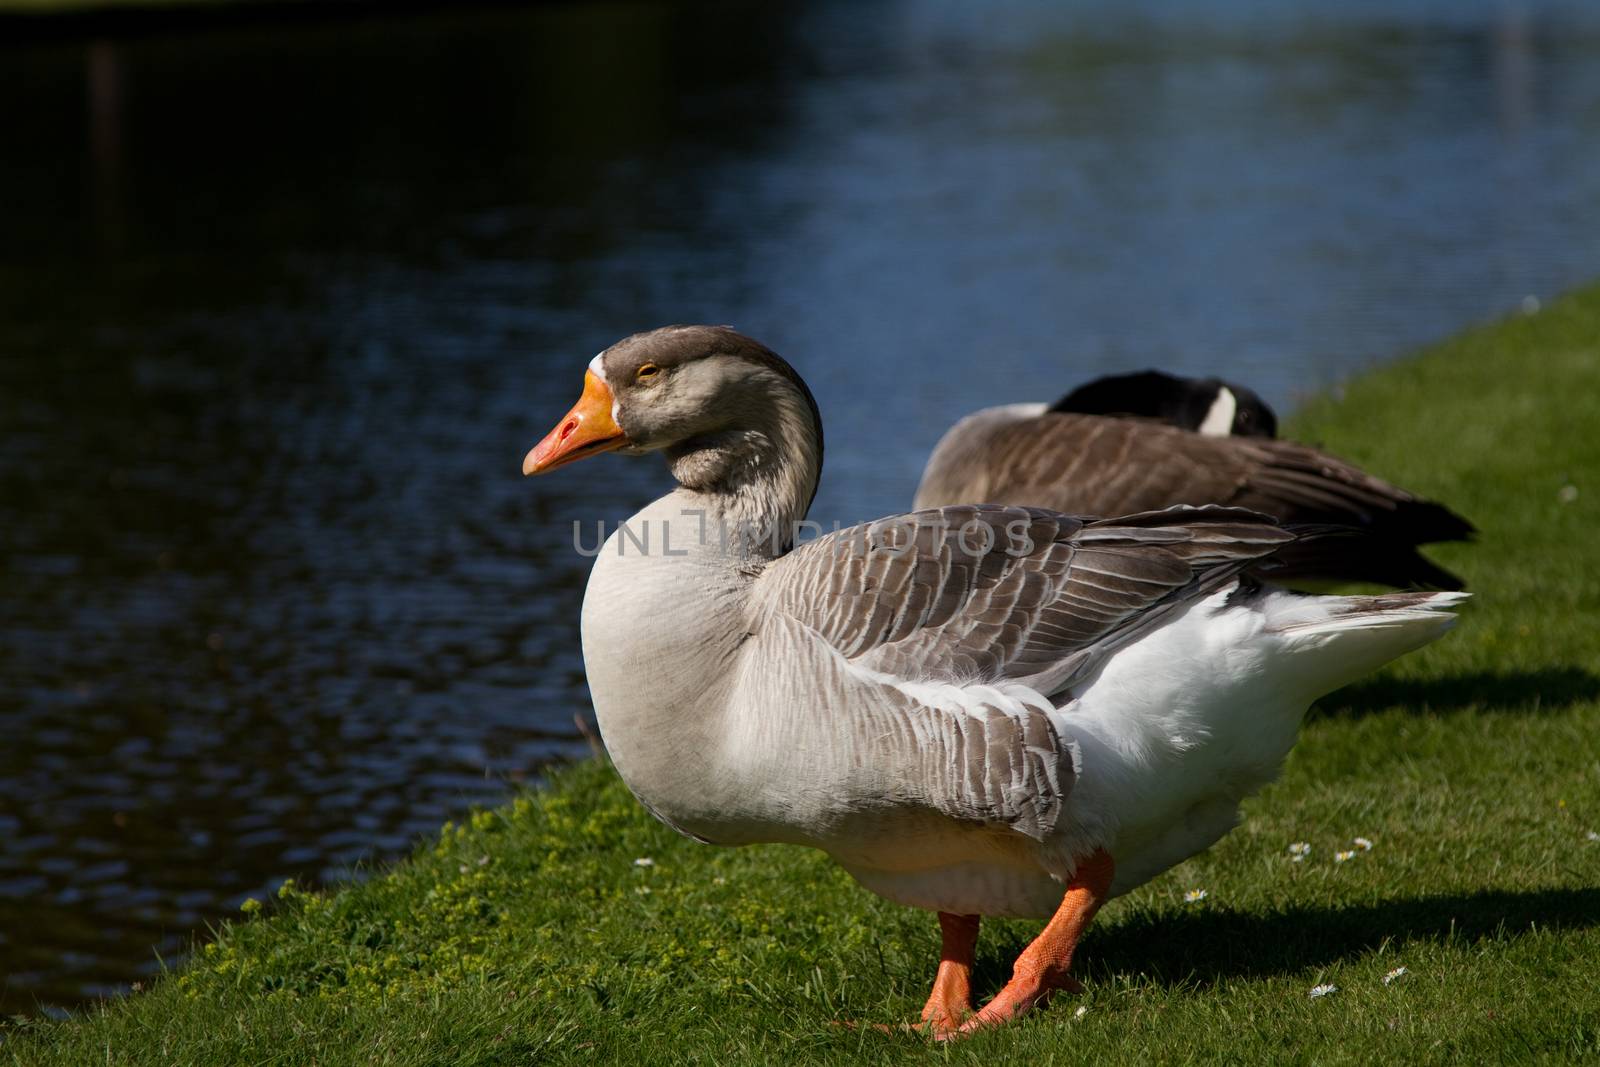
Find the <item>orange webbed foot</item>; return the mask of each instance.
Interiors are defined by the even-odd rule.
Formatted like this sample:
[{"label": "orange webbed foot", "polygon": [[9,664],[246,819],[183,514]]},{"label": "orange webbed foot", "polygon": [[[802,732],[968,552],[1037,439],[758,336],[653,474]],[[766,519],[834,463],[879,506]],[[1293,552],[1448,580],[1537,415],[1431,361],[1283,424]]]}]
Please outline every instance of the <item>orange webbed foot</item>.
[{"label": "orange webbed foot", "polygon": [[977,1031],[1010,1022],[1047,1003],[1052,994],[1059,991],[1075,994],[1082,992],[1083,986],[1069,975],[1060,975],[1052,978],[1037,977],[1023,978],[1015,977],[991,1001],[953,1030],[934,1033],[937,1040],[948,1040],[967,1035]]},{"label": "orange webbed foot", "polygon": [[939,1038],[955,1033],[973,1012],[970,979],[980,921],[979,916],[940,912],[939,917],[942,939],[941,960],[930,995],[922,1011],[920,1028]]},{"label": "orange webbed foot", "polygon": [[1113,860],[1102,850],[1098,850],[1080,864],[1068,886],[1060,907],[1040,935],[1018,957],[1012,978],[991,1001],[953,1030],[936,1031],[935,1038],[946,1041],[1014,1020],[1046,1002],[1053,991],[1081,992],[1083,986],[1068,974],[1075,946],[1095,913],[1108,896],[1114,873]]}]

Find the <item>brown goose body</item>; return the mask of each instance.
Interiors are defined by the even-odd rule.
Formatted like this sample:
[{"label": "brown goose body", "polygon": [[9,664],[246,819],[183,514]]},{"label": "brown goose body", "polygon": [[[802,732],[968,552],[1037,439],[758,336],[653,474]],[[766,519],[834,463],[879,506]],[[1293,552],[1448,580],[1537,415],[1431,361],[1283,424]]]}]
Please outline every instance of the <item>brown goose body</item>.
[{"label": "brown goose body", "polygon": [[1073,514],[1107,516],[1185,505],[1221,505],[1253,509],[1290,524],[1327,524],[1352,528],[1350,537],[1315,539],[1279,555],[1275,579],[1365,581],[1403,587],[1462,588],[1462,579],[1422,557],[1416,547],[1432,542],[1470,539],[1474,526],[1441,504],[1421,499],[1336,457],[1303,444],[1264,437],[1211,436],[1143,420],[1047,411],[1040,405],[1014,405],[983,410],[958,422],[935,447],[917,491],[915,507],[981,502],[1040,507]]}]

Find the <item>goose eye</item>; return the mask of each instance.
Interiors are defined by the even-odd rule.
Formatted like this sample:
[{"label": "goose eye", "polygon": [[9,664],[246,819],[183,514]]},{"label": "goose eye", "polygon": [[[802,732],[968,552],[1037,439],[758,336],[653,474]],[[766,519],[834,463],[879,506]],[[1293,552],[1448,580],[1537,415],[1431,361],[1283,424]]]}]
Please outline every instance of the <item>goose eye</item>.
[{"label": "goose eye", "polygon": [[659,366],[653,363],[645,363],[639,367],[636,373],[636,379],[643,380],[651,378],[659,374],[660,370]]}]

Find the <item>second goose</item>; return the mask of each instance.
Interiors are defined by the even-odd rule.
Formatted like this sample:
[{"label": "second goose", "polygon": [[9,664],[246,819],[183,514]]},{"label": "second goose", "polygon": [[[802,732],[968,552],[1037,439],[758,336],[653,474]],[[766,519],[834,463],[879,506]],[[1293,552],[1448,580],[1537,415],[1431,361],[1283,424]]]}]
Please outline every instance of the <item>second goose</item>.
[{"label": "second goose", "polygon": [[958,421],[939,441],[926,466],[914,500],[917,508],[978,502],[1039,507],[1072,514],[1106,516],[1183,505],[1220,505],[1252,509],[1292,524],[1322,524],[1348,527],[1351,535],[1307,541],[1279,554],[1272,577],[1284,580],[1364,581],[1399,587],[1463,588],[1462,579],[1419,554],[1418,545],[1468,539],[1476,532],[1472,524],[1443,505],[1425,500],[1316,448],[1267,436],[1204,433],[1154,421],[1065,411],[1076,392],[1052,409],[1043,404],[1017,404],[983,409]]}]

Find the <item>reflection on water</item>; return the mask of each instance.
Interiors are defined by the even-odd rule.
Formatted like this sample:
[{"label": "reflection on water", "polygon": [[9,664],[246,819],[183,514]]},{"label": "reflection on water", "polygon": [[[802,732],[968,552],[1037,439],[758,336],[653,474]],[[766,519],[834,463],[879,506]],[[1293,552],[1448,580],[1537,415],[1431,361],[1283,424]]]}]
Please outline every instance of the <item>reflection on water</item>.
[{"label": "reflection on water", "polygon": [[572,519],[621,518],[664,484],[659,464],[613,461],[523,484],[520,455],[571,402],[590,354],[626,332],[671,321],[734,322],[793,358],[819,395],[832,447],[815,517],[853,521],[907,505],[925,453],[949,421],[980,403],[1047,398],[1088,374],[1155,364],[1249,380],[1277,404],[1406,347],[1593,275],[1600,236],[1600,16],[1581,3],[1361,3],[1312,14],[1241,0],[1181,14],[1154,0],[1141,4],[599,5],[14,46],[0,50],[0,121],[12,149],[0,169],[0,730],[0,1010],[28,1010],[117,989],[182,952],[192,931],[288,875],[327,877],[402,853],[413,836],[582,745],[572,717],[587,707],[574,625],[587,563],[570,549]]}]

